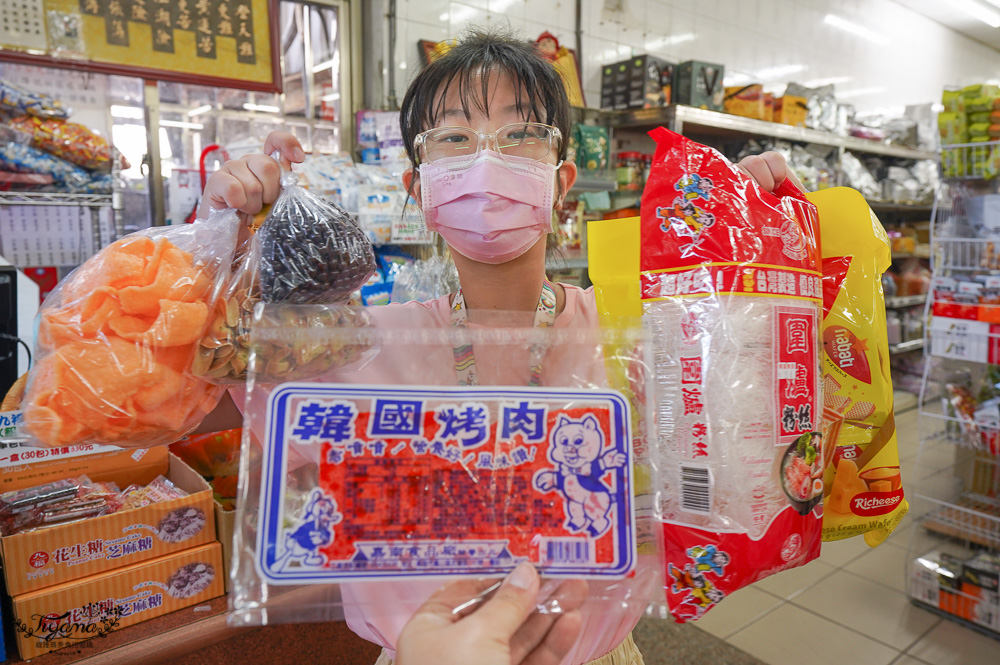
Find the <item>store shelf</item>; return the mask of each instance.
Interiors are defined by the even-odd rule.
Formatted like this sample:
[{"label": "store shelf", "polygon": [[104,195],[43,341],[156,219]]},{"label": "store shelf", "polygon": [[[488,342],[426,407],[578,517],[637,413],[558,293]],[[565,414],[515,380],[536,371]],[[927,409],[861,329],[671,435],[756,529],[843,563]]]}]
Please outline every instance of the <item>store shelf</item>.
[{"label": "store shelf", "polygon": [[939,159],[936,152],[920,150],[852,137],[843,137],[823,131],[746,118],[729,114],[680,105],[653,109],[645,109],[623,112],[612,117],[611,122],[613,127],[637,129],[661,125],[672,126],[676,123],[686,126],[695,126],[700,129],[690,133],[699,136],[733,137],[761,136],[803,143],[810,143],[848,149],[852,151],[911,159]]},{"label": "store shelf", "polygon": [[1000,634],[981,625],[964,619],[956,615],[918,600],[911,597],[910,600],[913,605],[922,609],[930,612],[955,623],[961,626],[996,640],[1000,640]]},{"label": "store shelf", "polygon": [[895,355],[908,352],[922,349],[924,346],[924,339],[919,339],[911,340],[893,345],[889,345],[889,351],[890,355]]},{"label": "store shelf", "polygon": [[580,175],[571,189],[570,192],[590,192],[615,191],[617,187],[617,183],[613,178],[588,175]]},{"label": "store shelf", "polygon": [[893,309],[911,307],[925,304],[927,300],[927,294],[920,294],[918,295],[889,297],[885,298],[885,305],[886,309]]},{"label": "store shelf", "polygon": [[966,493],[953,503],[942,503],[932,498],[917,495],[940,505],[922,518],[922,524],[925,529],[942,535],[967,541],[993,549],[1000,549],[1000,500],[976,494]]},{"label": "store shelf", "polygon": [[933,211],[933,204],[914,204],[891,202],[887,202],[875,200],[868,200],[869,207],[877,214],[890,214],[897,215],[901,214],[914,215],[925,215],[929,216]]},{"label": "store shelf", "polygon": [[99,207],[111,207],[113,203],[113,197],[112,193],[102,194],[78,194],[34,192],[0,192],[0,205],[66,206]]}]

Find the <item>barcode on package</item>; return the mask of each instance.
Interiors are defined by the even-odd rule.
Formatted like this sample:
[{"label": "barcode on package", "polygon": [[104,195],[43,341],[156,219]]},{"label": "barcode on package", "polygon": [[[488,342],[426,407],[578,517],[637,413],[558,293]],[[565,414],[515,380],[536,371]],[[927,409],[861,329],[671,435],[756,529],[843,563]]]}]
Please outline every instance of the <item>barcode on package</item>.
[{"label": "barcode on package", "polygon": [[681,509],[687,512],[701,514],[711,514],[711,475],[708,467],[680,466],[680,481]]},{"label": "barcode on package", "polygon": [[541,544],[545,561],[548,565],[571,564],[585,564],[591,562],[591,544],[589,540],[580,538],[570,539],[544,539]]}]

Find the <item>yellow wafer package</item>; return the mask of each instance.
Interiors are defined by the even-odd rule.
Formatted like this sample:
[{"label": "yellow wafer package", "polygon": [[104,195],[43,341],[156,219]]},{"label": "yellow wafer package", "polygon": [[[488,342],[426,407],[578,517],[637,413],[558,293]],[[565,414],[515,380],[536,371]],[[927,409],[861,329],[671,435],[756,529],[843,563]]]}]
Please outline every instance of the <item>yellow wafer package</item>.
[{"label": "yellow wafer package", "polygon": [[822,248],[824,317],[823,324],[823,417],[822,421],[824,502],[822,540],[833,541],[863,534],[868,545],[875,547],[886,539],[908,510],[900,474],[888,347],[884,298],[880,278],[891,262],[889,241],[884,229],[860,193],[849,188],[833,188],[806,195],[819,211]]}]

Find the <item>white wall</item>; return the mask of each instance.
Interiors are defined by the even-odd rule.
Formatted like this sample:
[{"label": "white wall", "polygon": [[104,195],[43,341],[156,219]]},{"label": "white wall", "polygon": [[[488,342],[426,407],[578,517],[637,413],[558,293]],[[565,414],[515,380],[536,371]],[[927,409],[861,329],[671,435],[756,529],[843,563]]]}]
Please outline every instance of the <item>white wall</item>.
[{"label": "white wall", "polygon": [[[939,101],[942,88],[1000,78],[1000,52],[953,31],[890,0],[621,0],[623,11],[608,11],[603,0],[582,0],[582,75],[588,106],[599,105],[600,65],[647,52],[678,62],[691,58],[725,64],[730,82],[739,85],[749,78],[769,83],[780,91],[789,79],[807,83],[833,78],[850,78],[836,84],[838,97],[861,110]],[[396,76],[399,99],[418,65],[417,39],[439,40],[457,35],[467,24],[507,23],[527,37],[534,38],[549,29],[566,47],[575,48],[575,4],[574,0],[397,0]],[[882,34],[892,42],[886,47],[823,23],[823,17],[829,12]],[[802,68],[794,73],[767,77],[767,69],[796,65]]]}]

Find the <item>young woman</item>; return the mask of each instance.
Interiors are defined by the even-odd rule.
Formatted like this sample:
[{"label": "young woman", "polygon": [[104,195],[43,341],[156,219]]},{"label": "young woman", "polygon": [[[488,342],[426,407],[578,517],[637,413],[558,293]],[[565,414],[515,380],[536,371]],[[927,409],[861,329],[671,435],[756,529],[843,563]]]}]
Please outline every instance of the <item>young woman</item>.
[{"label": "young woman", "polygon": [[[575,164],[567,159],[567,138],[571,130],[570,107],[558,72],[526,42],[496,33],[473,33],[417,74],[401,104],[401,130],[412,165],[404,174],[404,183],[421,204],[428,227],[440,233],[450,248],[461,280],[460,292],[432,301],[372,309],[377,324],[422,328],[474,324],[499,311],[507,318],[522,312],[538,326],[597,327],[598,311],[592,291],[548,281],[545,274],[546,233],[550,230],[552,210],[561,206],[577,175]],[[420,382],[432,385],[515,385],[529,375],[529,385],[574,385],[559,382],[566,376],[603,375],[603,364],[559,356],[559,349],[549,349],[541,377],[525,372],[528,359],[488,358],[477,352],[471,364],[456,362],[449,348],[442,353],[403,363],[374,361],[353,379],[360,383],[416,383],[412,373],[420,372]],[[253,155],[227,164],[208,181],[201,209],[233,207],[250,216],[275,199],[279,189],[279,168],[267,155],[279,149],[284,167],[305,158],[300,145],[290,134],[274,133],[265,142],[264,155]],[[361,636],[393,650],[407,618],[436,590],[436,583],[379,583],[343,585],[347,623]],[[624,584],[621,598],[611,594],[605,603],[586,602],[581,610],[582,631],[564,663],[641,664],[642,658],[629,636],[641,613],[640,603],[626,601],[642,591]],[[739,166],[769,192],[791,176],[781,155],[770,153],[746,159]],[[201,429],[232,423],[234,412],[230,404],[227,418]],[[379,663],[388,663],[393,654],[385,651]]]}]

